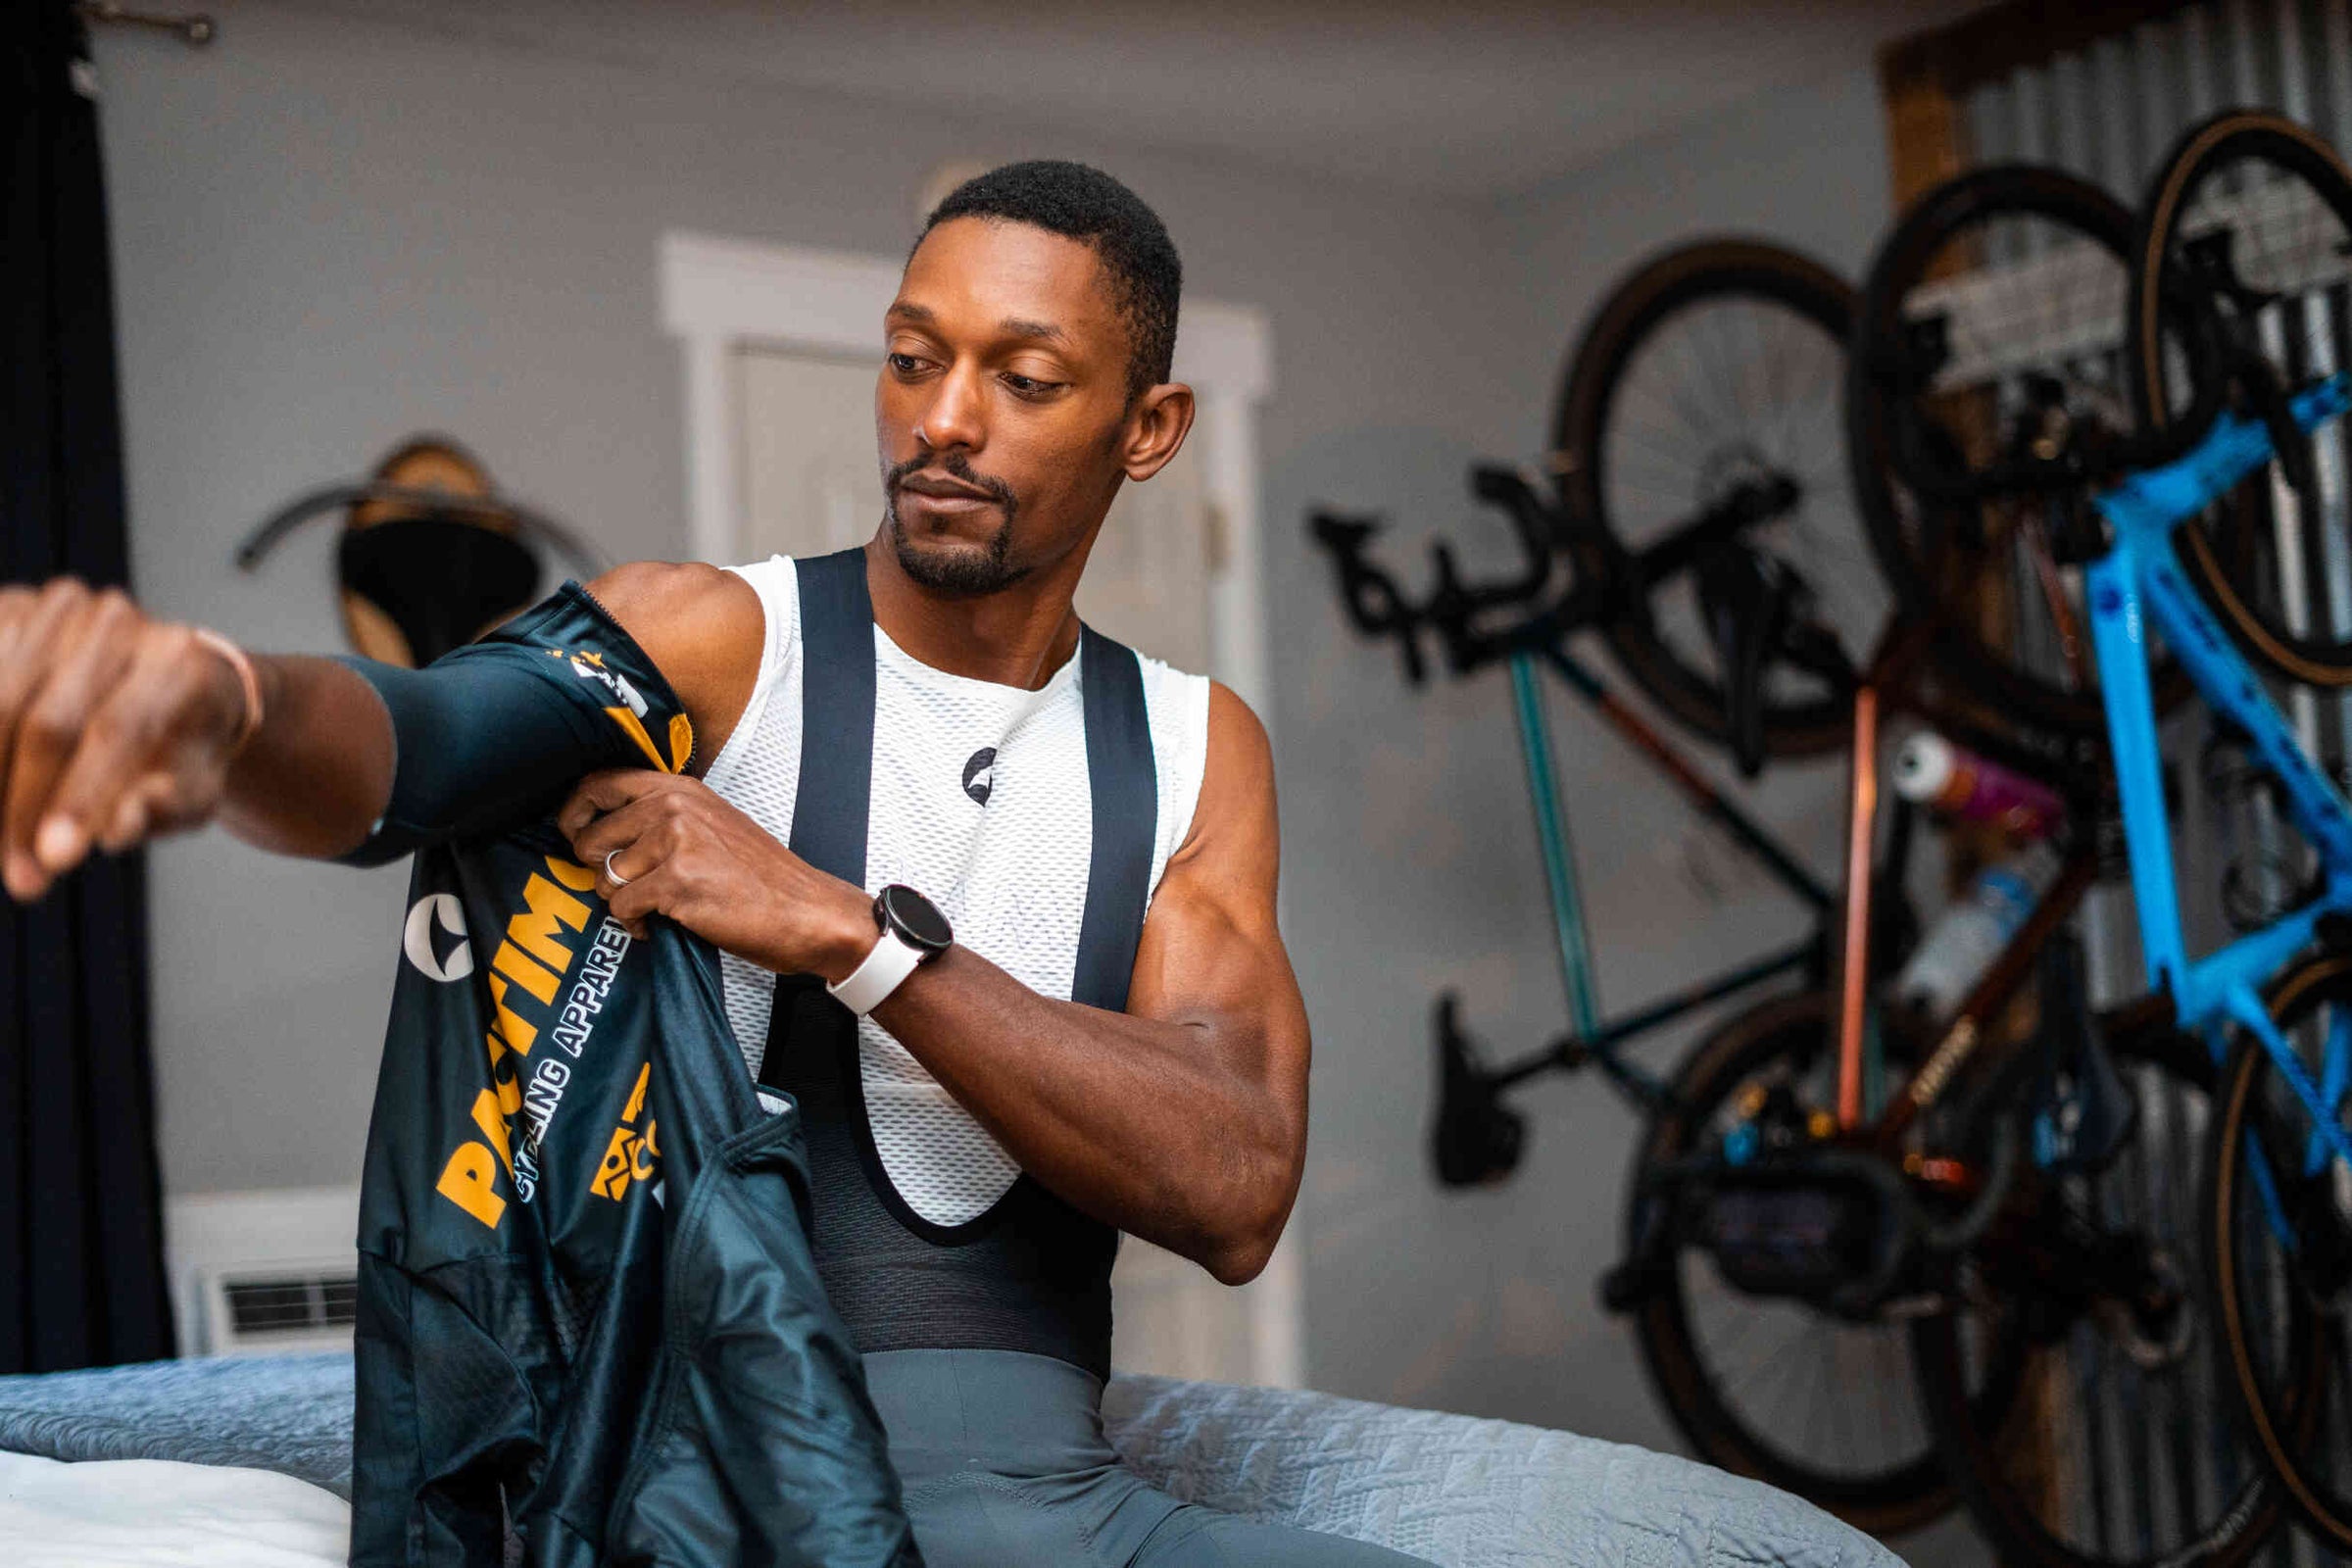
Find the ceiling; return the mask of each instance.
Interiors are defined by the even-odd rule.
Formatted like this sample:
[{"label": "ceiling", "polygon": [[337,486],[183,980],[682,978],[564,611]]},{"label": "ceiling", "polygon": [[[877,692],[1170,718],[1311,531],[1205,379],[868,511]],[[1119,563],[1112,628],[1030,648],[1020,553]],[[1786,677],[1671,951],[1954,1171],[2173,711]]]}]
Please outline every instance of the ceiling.
[{"label": "ceiling", "polygon": [[305,5],[545,49],[833,92],[1194,151],[1460,197],[1490,198],[1522,190],[1625,144],[1763,91],[1867,64],[1879,43],[1978,9],[1984,0],[1656,0],[1642,4],[1283,0],[1029,0],[1021,6],[811,4],[797,0],[297,0]]}]

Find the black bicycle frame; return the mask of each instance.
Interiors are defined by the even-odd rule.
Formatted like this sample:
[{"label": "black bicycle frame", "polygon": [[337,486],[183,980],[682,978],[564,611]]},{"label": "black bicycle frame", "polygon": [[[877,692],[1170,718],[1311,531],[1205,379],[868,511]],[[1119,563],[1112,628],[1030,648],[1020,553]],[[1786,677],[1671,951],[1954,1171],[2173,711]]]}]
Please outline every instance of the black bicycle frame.
[{"label": "black bicycle frame", "polygon": [[[1516,723],[1543,858],[1572,1027],[1542,1050],[1492,1068],[1473,1068],[1489,1095],[1544,1072],[1596,1065],[1626,1097],[1652,1111],[1669,1102],[1665,1083],[1624,1056],[1618,1048],[1696,1009],[1788,973],[1801,970],[1818,982],[1828,971],[1835,895],[1776,836],[1707,779],[1679,749],[1565,646],[1569,637],[1619,612],[1624,574],[1684,558],[1713,538],[1725,538],[1790,504],[1788,496],[1741,493],[1671,532],[1662,543],[1628,559],[1592,530],[1589,557],[1604,564],[1598,578],[1568,567],[1569,585],[1551,604],[1501,632],[1483,631],[1476,616],[1496,608],[1529,606],[1543,596],[1578,525],[1512,470],[1483,466],[1472,470],[1472,493],[1511,514],[1528,558],[1527,569],[1509,582],[1482,587],[1462,583],[1445,547],[1436,547],[1438,587],[1417,607],[1366,554],[1376,522],[1323,512],[1310,515],[1310,533],[1333,557],[1349,620],[1369,638],[1396,637],[1410,682],[1425,678],[1417,634],[1426,627],[1437,634],[1457,676],[1502,661],[1511,673]],[[1736,845],[1814,915],[1815,931],[1802,941],[1714,974],[1615,1018],[1602,1017],[1573,857],[1553,772],[1553,755],[1537,671],[1549,668],[1574,695],[1661,772],[1694,810],[1724,828]],[[1452,1033],[1450,1006],[1442,1009],[1443,1048],[1467,1054],[1467,1044]]]}]

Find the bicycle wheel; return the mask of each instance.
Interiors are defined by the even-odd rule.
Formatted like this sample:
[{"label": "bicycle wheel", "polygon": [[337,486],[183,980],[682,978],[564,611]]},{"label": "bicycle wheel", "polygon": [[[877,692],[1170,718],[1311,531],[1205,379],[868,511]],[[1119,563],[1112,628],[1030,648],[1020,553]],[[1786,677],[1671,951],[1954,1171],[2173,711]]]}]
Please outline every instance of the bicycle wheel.
[{"label": "bicycle wheel", "polygon": [[2133,1136],[2098,1169],[2023,1181],[2002,1214],[1965,1253],[1947,1260],[1949,1291],[2023,1330],[2028,1346],[2019,1394],[2001,1419],[1989,1420],[1968,1396],[1973,1352],[1950,1319],[1924,1319],[1913,1328],[1920,1386],[1951,1469],[1977,1522],[2004,1564],[2077,1568],[2230,1568],[2253,1555],[2283,1516],[2276,1488],[2216,1414],[2228,1370],[2197,1289],[2203,1243],[2193,1162],[2210,1108],[2211,1065],[2192,1043],[2168,1032],[2145,1043],[2115,1042],[2117,1064],[2134,1099]]},{"label": "bicycle wheel", "polygon": [[[2298,1517],[2323,1541],[2340,1550],[2352,1547],[2352,1343],[2347,1342],[2347,1317],[2352,1311],[2352,1182],[2342,1164],[2318,1156],[2311,1147],[2311,1119],[2267,1052],[2249,1038],[2237,1046],[2225,1075],[2207,1166],[2213,1314],[2225,1347],[2235,1412]],[[2317,1081],[2324,1076],[2327,1050],[2352,1048],[2352,956],[2326,953],[2295,967],[2275,986],[2269,1000],[2273,1017]]]},{"label": "bicycle wheel", "polygon": [[[2132,385],[2139,419],[2173,451],[2184,451],[2227,401],[2248,402],[2248,389],[2230,368],[2257,362],[2285,389],[2295,388],[2351,367],[2352,173],[2334,150],[2309,130],[2272,112],[2234,110],[2217,116],[2185,133],[2151,184],[2134,240],[2129,315],[2132,329]],[[2178,537],[2182,564],[2216,613],[2252,657],[2292,680],[2327,687],[2352,686],[2352,556],[2344,545],[2347,466],[2352,454],[2342,422],[2314,433],[2308,495],[2285,484],[2280,464],[2247,481],[2216,511],[2219,518],[2243,534],[2251,559],[2218,560],[2206,529],[2184,528]],[[2200,328],[2193,358],[2166,321],[2193,310]]]},{"label": "bicycle wheel", "polygon": [[[1814,592],[1817,618],[1861,638],[1875,635],[1891,603],[1856,549],[1861,528],[1843,474],[1838,397],[1852,296],[1848,285],[1813,261],[1759,241],[1718,238],[1677,249],[1648,262],[1618,286],[1594,313],[1570,361],[1552,421],[1554,460],[1572,516],[1613,544],[1572,536],[1580,570],[1601,576],[1615,554],[1628,579],[1602,633],[1628,675],[1670,715],[1710,742],[1727,738],[1723,673],[1698,604],[1688,546],[1703,539],[1743,538],[1787,562]],[[1777,666],[1764,675],[1764,746],[1775,756],[1804,756],[1843,746],[1850,724],[1849,704],[1818,677]]]},{"label": "bicycle wheel", "polygon": [[[1682,1245],[1643,1297],[1634,1320],[1652,1387],[1700,1458],[1794,1492],[1871,1534],[1894,1534],[1921,1526],[1948,1511],[1956,1500],[1913,1390],[1903,1329],[1896,1321],[1851,1321],[1791,1300],[1744,1295],[1722,1276],[1703,1250]],[[1627,1247],[1638,1255],[1648,1215],[1641,1208],[1644,1175],[1720,1146],[1726,1130],[1757,1097],[1787,1091],[1795,1115],[1827,1110],[1835,1104],[1836,1054],[1831,997],[1813,992],[1770,1001],[1728,1021],[1692,1053],[1670,1085],[1675,1107],[1655,1117],[1634,1166]],[[2004,1381],[1998,1356],[1980,1396],[1996,1407],[2015,1385]]]},{"label": "bicycle wheel", "polygon": [[[2120,343],[2132,216],[2099,188],[2056,170],[2003,165],[1966,173],[1924,194],[1883,244],[1861,291],[1848,365],[1846,426],[1853,484],[1875,556],[1906,613],[1939,622],[1938,667],[1994,711],[2062,734],[2104,734],[2078,568],[2060,564],[2059,542],[2089,505],[2091,480],[2134,430]],[[2159,701],[2171,701],[2184,688],[2176,672],[2159,668]]]}]

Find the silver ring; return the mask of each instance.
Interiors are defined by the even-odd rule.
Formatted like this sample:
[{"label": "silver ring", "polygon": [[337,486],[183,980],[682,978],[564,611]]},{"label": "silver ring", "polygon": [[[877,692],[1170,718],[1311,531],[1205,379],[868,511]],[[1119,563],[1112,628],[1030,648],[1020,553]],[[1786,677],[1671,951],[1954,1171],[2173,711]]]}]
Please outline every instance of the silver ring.
[{"label": "silver ring", "polygon": [[619,850],[608,852],[604,859],[604,869],[606,876],[615,891],[627,885],[631,879],[621,876],[613,867],[613,859]]}]

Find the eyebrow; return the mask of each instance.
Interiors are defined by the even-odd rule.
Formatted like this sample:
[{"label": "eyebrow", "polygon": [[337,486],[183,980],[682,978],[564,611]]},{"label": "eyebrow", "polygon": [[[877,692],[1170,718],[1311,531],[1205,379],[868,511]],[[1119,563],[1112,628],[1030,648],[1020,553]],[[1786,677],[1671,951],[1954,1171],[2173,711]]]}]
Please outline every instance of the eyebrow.
[{"label": "eyebrow", "polygon": [[[1054,323],[1018,318],[1007,318],[1000,321],[999,329],[1008,336],[1066,346],[1070,343],[1069,333]],[[938,323],[937,314],[926,306],[906,301],[895,301],[886,313],[886,319],[900,319],[918,324],[931,325]]]},{"label": "eyebrow", "polygon": [[1065,345],[1069,342],[1067,332],[1053,323],[1008,318],[1000,322],[1000,329],[1008,335]]}]

